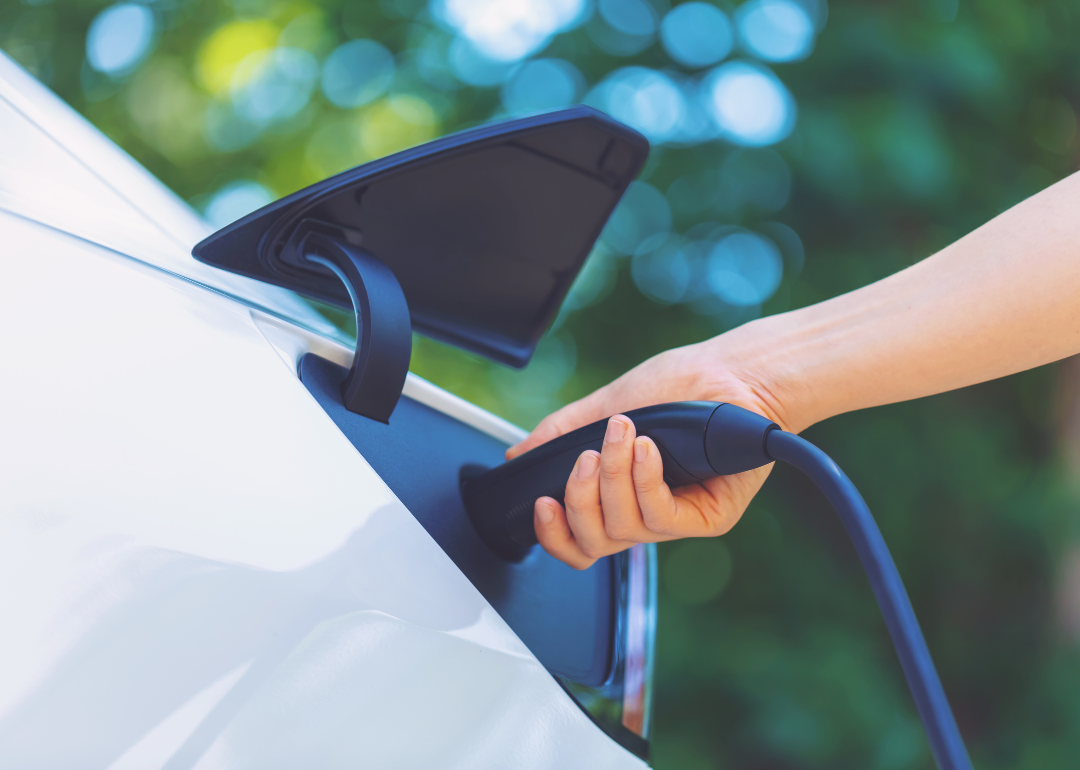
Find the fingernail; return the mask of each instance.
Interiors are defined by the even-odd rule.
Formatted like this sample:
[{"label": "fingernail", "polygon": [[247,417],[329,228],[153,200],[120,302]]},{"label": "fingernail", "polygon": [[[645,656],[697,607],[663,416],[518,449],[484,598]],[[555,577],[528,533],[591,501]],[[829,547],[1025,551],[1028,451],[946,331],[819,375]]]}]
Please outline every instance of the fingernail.
[{"label": "fingernail", "polygon": [[555,511],[552,505],[547,502],[537,502],[537,518],[542,525],[548,525],[555,519]]},{"label": "fingernail", "polygon": [[576,477],[583,480],[591,477],[598,467],[599,461],[598,457],[594,454],[590,452],[586,452],[581,455],[577,464]]},{"label": "fingernail", "polygon": [[640,439],[639,439],[634,442],[634,456],[635,462],[641,463],[647,459],[649,452],[648,442]]},{"label": "fingernail", "polygon": [[605,438],[605,443],[619,443],[623,438],[626,431],[626,424],[622,421],[613,418],[609,420]]}]

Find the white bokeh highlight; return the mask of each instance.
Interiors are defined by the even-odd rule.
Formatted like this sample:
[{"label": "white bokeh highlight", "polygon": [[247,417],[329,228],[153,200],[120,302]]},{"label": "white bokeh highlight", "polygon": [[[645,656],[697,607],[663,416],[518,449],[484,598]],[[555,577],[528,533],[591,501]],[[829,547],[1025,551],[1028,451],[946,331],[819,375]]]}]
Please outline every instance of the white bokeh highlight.
[{"label": "white bokeh highlight", "polygon": [[482,54],[496,61],[509,62],[516,61],[535,53],[546,45],[555,34],[570,28],[580,21],[588,8],[586,0],[433,0],[431,8],[435,17],[471,43]]},{"label": "white bokeh highlight", "polygon": [[716,123],[723,137],[734,143],[747,146],[767,146],[785,139],[794,128],[796,115],[795,101],[788,90],[773,73],[763,66],[743,61],[734,61],[722,65],[711,72],[702,85],[702,98],[705,107]]},{"label": "white bokeh highlight", "polygon": [[760,59],[771,62],[789,62],[803,59],[812,51],[815,37],[814,21],[803,6],[793,0],[750,0],[738,9],[736,20],[741,44],[747,52]]}]

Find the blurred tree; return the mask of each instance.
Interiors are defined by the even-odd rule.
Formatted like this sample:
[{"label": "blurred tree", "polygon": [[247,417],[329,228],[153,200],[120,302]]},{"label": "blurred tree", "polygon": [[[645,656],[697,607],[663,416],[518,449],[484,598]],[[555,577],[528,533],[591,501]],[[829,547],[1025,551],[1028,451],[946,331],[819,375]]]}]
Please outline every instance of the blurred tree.
[{"label": "blurred tree", "polygon": [[[345,168],[486,120],[585,100],[646,132],[655,147],[651,162],[606,231],[553,329],[526,371],[512,372],[422,339],[415,345],[415,371],[525,426],[662,349],[710,336],[752,318],[819,301],[902,269],[1077,168],[1080,1],[929,0],[893,5],[816,0],[748,0],[740,5],[654,0],[382,0],[378,3],[281,0],[160,0],[145,4],[58,0],[24,0],[0,5],[0,46],[217,224]],[[1075,374],[1058,387],[1053,366],[954,393],[837,418],[809,431],[857,480],[893,549],[978,767],[1065,768],[1080,754],[1080,665],[1076,620],[1080,518],[1057,443],[1075,446]],[[910,699],[853,549],[817,493],[781,468],[739,526],[722,541],[662,546],[661,614],[654,751],[658,768],[924,768],[932,764]]]}]

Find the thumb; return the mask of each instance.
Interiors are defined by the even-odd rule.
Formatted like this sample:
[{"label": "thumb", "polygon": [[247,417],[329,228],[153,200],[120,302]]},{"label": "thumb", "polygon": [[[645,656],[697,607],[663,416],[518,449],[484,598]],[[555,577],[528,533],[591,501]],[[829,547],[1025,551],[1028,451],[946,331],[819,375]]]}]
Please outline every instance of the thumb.
[{"label": "thumb", "polygon": [[605,387],[577,401],[571,403],[544,418],[526,438],[506,451],[505,456],[509,460],[533,448],[585,425],[610,416],[606,410]]}]

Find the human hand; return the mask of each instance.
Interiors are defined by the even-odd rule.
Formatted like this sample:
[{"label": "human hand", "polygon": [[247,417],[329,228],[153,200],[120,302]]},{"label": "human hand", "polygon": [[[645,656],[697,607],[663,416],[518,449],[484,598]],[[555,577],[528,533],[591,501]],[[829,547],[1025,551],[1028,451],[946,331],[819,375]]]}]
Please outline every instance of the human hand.
[{"label": "human hand", "polygon": [[567,483],[563,506],[549,496],[538,499],[534,509],[534,524],[539,542],[551,555],[578,569],[585,569],[601,557],[624,550],[637,543],[720,535],[730,531],[766,479],[772,465],[739,474],[717,478],[671,490],[663,481],[663,463],[653,440],[637,436],[633,422],[620,412],[653,404],[689,400],[704,400],[731,403],[766,416],[786,428],[789,423],[776,407],[774,394],[756,370],[751,334],[734,332],[700,344],[668,351],[647,361],[598,391],[547,416],[526,439],[506,452],[509,459],[569,431],[611,415],[601,452],[589,450],[580,455]]}]

